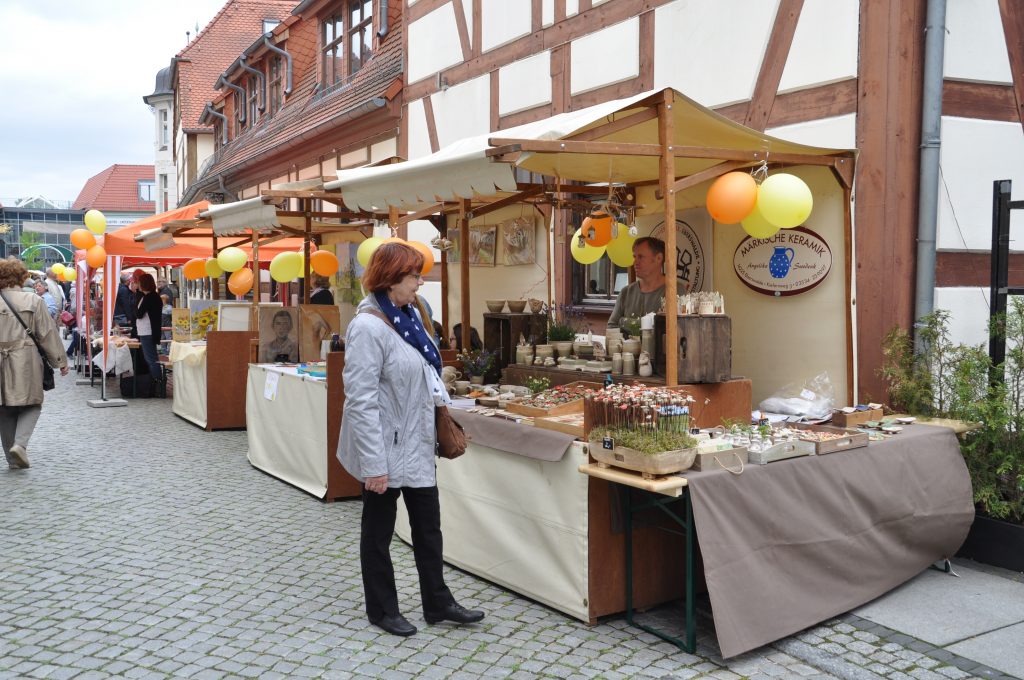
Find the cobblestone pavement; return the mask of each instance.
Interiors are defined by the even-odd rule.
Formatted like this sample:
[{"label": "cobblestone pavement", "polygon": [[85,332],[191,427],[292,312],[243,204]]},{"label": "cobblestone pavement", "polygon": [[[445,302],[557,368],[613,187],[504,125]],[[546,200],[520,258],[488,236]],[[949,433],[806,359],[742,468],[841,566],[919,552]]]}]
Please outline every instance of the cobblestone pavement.
[{"label": "cobblestone pavement", "polygon": [[[757,651],[722,661],[706,616],[701,622],[698,654],[689,655],[614,618],[591,627],[460,571],[449,569],[448,580],[459,602],[486,610],[484,622],[472,626],[426,625],[419,610],[412,552],[399,540],[393,545],[401,599],[419,634],[402,640],[367,625],[363,614],[357,550],[360,503],[325,504],[252,468],[247,461],[245,432],[206,433],[172,415],[169,400],[132,401],[127,408],[91,409],[85,403],[97,390],[73,385],[68,377],[49,395],[29,451],[32,469],[0,472],[0,678],[478,678],[799,678],[894,678],[928,680],[1003,676],[974,663],[849,614]],[[647,615],[671,620],[676,609],[666,608]]]}]

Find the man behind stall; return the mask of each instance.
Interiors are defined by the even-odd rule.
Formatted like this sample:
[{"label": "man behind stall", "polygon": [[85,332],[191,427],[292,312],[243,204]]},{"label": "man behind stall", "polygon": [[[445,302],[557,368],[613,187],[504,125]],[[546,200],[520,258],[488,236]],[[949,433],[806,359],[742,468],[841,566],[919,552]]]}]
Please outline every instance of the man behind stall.
[{"label": "man behind stall", "polygon": [[662,240],[652,237],[643,237],[636,240],[633,246],[634,268],[637,280],[629,284],[620,291],[614,308],[607,324],[609,328],[618,328],[623,317],[639,317],[660,310],[665,293],[665,278],[663,269],[665,257],[665,245]]}]

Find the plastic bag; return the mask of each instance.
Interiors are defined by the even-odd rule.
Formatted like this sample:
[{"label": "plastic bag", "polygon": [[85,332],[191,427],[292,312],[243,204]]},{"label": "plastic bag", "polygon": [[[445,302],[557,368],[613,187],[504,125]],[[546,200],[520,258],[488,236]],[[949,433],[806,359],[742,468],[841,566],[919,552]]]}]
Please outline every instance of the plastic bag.
[{"label": "plastic bag", "polygon": [[788,384],[760,403],[758,408],[764,412],[803,416],[809,420],[822,420],[830,417],[835,405],[834,390],[826,370],[801,385],[797,383]]}]

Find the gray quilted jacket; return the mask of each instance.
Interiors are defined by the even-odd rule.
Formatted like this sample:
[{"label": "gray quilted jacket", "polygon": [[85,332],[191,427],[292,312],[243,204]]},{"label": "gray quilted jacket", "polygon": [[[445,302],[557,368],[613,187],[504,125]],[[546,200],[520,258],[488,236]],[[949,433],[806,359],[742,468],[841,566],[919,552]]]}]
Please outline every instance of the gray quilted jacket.
[{"label": "gray quilted jacket", "polygon": [[435,485],[435,408],[431,390],[424,373],[424,360],[422,355],[401,339],[392,328],[377,316],[358,312],[367,308],[379,309],[371,294],[361,302],[347,330],[344,374],[345,403],[337,456],[343,467],[359,481],[387,474],[389,487],[429,487]]}]

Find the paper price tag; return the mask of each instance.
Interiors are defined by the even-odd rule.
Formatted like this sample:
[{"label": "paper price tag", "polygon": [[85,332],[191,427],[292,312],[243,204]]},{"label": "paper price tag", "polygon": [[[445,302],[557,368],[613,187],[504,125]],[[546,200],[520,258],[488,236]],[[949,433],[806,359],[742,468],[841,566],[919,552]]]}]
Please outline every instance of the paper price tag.
[{"label": "paper price tag", "polygon": [[280,374],[274,371],[267,371],[264,390],[264,397],[268,400],[272,401],[276,400],[277,393]]},{"label": "paper price tag", "polygon": [[806,400],[812,400],[816,397],[815,393],[807,389],[803,389],[800,394],[800,397]]},{"label": "paper price tag", "polygon": [[606,450],[614,450],[614,442],[613,438],[609,437],[604,437],[602,440],[602,448]]}]

